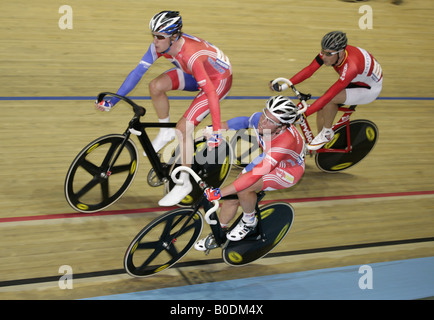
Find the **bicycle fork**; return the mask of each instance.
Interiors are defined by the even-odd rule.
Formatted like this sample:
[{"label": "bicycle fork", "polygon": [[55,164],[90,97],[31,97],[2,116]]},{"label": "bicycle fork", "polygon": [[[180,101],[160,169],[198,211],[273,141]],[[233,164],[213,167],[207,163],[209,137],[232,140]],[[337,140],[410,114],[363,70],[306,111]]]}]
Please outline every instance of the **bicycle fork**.
[{"label": "bicycle fork", "polygon": [[[106,160],[105,158],[103,163],[107,161],[108,162],[109,162],[107,169],[102,172],[101,173],[101,178],[103,178],[107,179],[112,173],[113,166],[116,162],[120,155],[126,143],[130,136],[130,134],[129,132],[123,135],[126,137],[124,139],[120,145],[115,156],[110,159],[108,157]],[[107,156],[111,155],[111,153],[108,153]],[[103,164],[101,168],[105,168]]]}]

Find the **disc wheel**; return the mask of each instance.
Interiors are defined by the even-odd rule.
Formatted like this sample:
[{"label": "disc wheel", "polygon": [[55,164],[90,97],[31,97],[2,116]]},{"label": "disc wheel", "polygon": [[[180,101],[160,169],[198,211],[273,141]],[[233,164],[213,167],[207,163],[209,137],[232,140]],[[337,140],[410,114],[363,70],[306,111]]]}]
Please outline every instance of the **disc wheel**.
[{"label": "disc wheel", "polygon": [[223,260],[228,264],[234,266],[239,266],[248,264],[263,257],[278,245],[285,237],[291,228],[294,217],[294,210],[290,204],[282,202],[283,203],[271,203],[260,208],[261,220],[263,232],[265,235],[265,239],[260,235],[257,227],[256,232],[249,235],[240,241],[229,241],[227,245],[222,252]]},{"label": "disc wheel", "polygon": [[[315,159],[317,167],[324,172],[333,173],[339,172],[347,169],[358,163],[367,156],[374,147],[378,139],[379,134],[377,126],[372,122],[368,120],[355,120],[350,122],[351,151],[347,153],[327,152],[317,152]],[[334,139],[323,147],[326,149],[345,149],[347,146],[347,130],[346,126],[340,126],[335,132]]]},{"label": "disc wheel", "polygon": [[65,196],[70,206],[74,209],[81,212],[88,213],[99,211],[106,208],[115,202],[121,197],[131,184],[136,174],[138,165],[138,151],[134,143],[123,135],[117,134],[111,134],[99,138],[93,141],[84,148],[77,156],[72,163],[67,173],[64,186]]}]

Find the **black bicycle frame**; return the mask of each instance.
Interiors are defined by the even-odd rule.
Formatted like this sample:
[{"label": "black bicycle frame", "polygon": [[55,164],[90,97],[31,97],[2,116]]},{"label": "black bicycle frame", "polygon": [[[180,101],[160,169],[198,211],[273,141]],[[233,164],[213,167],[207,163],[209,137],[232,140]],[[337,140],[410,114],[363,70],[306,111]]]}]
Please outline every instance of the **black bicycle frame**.
[{"label": "black bicycle frame", "polygon": [[[177,123],[143,123],[138,120],[132,128],[140,132],[140,135],[136,135],[141,144],[158,178],[161,180],[169,177],[170,166],[161,162],[159,156],[155,151],[150,140],[145,128],[175,128]],[[129,127],[126,132],[130,133],[129,129],[132,127]]]},{"label": "black bicycle frame", "polygon": [[[221,226],[216,212],[211,214],[210,218],[217,221],[218,223],[214,225],[209,225],[212,231],[216,242],[219,247],[227,240],[226,236],[226,232],[224,232]],[[266,241],[265,235],[263,231],[262,225],[262,221],[259,208],[259,203],[265,195],[265,191],[260,191],[257,195],[257,200],[255,205],[258,222],[257,229],[258,227],[258,232],[262,241]],[[197,203],[194,207],[195,211],[196,212],[200,206],[204,206],[203,207],[206,213],[212,206],[211,202],[208,201],[204,195],[202,200]],[[222,198],[221,200],[238,199],[237,195],[230,195]],[[234,226],[239,222],[243,215],[240,215],[237,219],[233,224]]]},{"label": "black bicycle frame", "polygon": [[140,118],[146,114],[146,109],[136,104],[135,102],[128,98],[111,92],[103,92],[98,95],[97,99],[98,103],[102,101],[105,96],[112,96],[124,101],[130,105],[133,108],[135,115],[131,120],[127,129],[124,134],[126,138],[118,152],[115,158],[119,155],[126,140],[130,137],[131,133],[130,129],[133,129],[139,132],[137,136],[153,168],[155,173],[160,180],[162,180],[169,177],[170,166],[162,163],[158,155],[155,151],[145,129],[148,128],[175,128],[177,123],[169,123],[147,122],[144,123],[140,122]]}]

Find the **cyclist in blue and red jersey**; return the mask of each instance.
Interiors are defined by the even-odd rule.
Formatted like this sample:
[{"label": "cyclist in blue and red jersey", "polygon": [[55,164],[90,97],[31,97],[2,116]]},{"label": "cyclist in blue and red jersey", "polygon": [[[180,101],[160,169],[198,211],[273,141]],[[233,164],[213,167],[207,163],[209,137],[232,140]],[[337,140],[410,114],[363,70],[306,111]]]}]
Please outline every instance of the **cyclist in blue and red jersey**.
[{"label": "cyclist in blue and red jersey", "polygon": [[[298,118],[298,108],[289,98],[281,96],[274,96],[267,100],[266,105],[262,112],[255,113],[249,117],[242,116],[231,119],[222,124],[223,129],[236,130],[252,128],[256,134],[257,139],[263,153],[253,160],[242,172],[234,182],[220,189],[205,189],[205,195],[209,201],[218,200],[222,197],[234,194],[238,195],[238,200],[225,200],[222,205],[219,219],[222,227],[226,228],[231,220],[235,217],[239,206],[243,209],[243,217],[235,227],[227,233],[227,238],[232,241],[237,241],[241,240],[254,230],[257,224],[256,212],[255,212],[257,193],[262,190],[268,191],[289,188],[295,185],[301,178],[305,169],[305,146],[304,139],[294,125]],[[195,244],[195,248],[200,251],[205,251],[205,241],[213,240],[212,234],[207,238],[200,240]]]},{"label": "cyclist in blue and red jersey", "polygon": [[[381,66],[373,56],[364,49],[348,45],[346,34],[340,31],[332,31],[324,36],[321,43],[322,50],[309,65],[293,76],[290,80],[294,85],[299,83],[310,77],[323,65],[332,66],[339,75],[339,79],[328,89],[326,93],[314,102],[307,110],[304,115],[309,116],[317,111],[317,126],[319,133],[307,146],[309,150],[318,150],[326,143],[332,140],[334,133],[332,129],[333,122],[337,112],[339,104],[352,105],[368,104],[374,101],[379,95],[382,89],[383,74]],[[271,88],[277,91],[281,91],[283,86],[276,85]]]},{"label": "cyclist in blue and red jersey", "polygon": [[[175,67],[165,72],[150,82],[149,87],[151,98],[160,122],[169,122],[169,102],[166,92],[173,90],[200,91],[177,124],[177,131],[179,140],[183,147],[182,158],[183,165],[189,166],[191,162],[189,158],[193,153],[191,149],[187,150],[187,146],[192,149],[193,143],[192,133],[194,129],[210,112],[214,131],[208,142],[211,148],[220,145],[222,137],[220,131],[221,127],[220,102],[229,92],[232,82],[232,68],[229,60],[220,49],[206,41],[182,32],[182,19],[178,11],[163,11],[153,16],[150,22],[153,41],[137,66],[127,77],[117,92],[120,95],[127,95],[137,84],[150,67],[158,58],[163,57],[172,62]],[[177,185],[158,203],[163,206],[175,205],[191,192],[192,186],[188,177],[188,173],[181,173],[180,180],[184,181],[184,185]],[[171,128],[161,128],[157,136],[152,142],[154,148],[157,152],[169,142],[175,138],[175,130]],[[108,101],[103,101],[95,106],[102,111],[108,111],[119,101],[115,97]]]}]

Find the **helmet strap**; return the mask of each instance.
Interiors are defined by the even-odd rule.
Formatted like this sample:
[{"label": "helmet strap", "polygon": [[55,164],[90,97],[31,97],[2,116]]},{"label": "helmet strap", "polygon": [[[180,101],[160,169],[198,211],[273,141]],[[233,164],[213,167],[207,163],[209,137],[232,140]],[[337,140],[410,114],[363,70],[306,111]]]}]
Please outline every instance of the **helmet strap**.
[{"label": "helmet strap", "polygon": [[340,53],[336,54],[336,56],[337,58],[334,64],[332,64],[333,67],[337,65],[337,64],[340,59],[339,55],[340,57]]},{"label": "helmet strap", "polygon": [[164,50],[166,51],[161,52],[161,54],[164,54],[168,52],[171,48],[173,43],[179,40],[181,34],[178,32],[178,36],[177,37],[174,41],[170,40],[170,44],[168,48],[169,49]]}]

